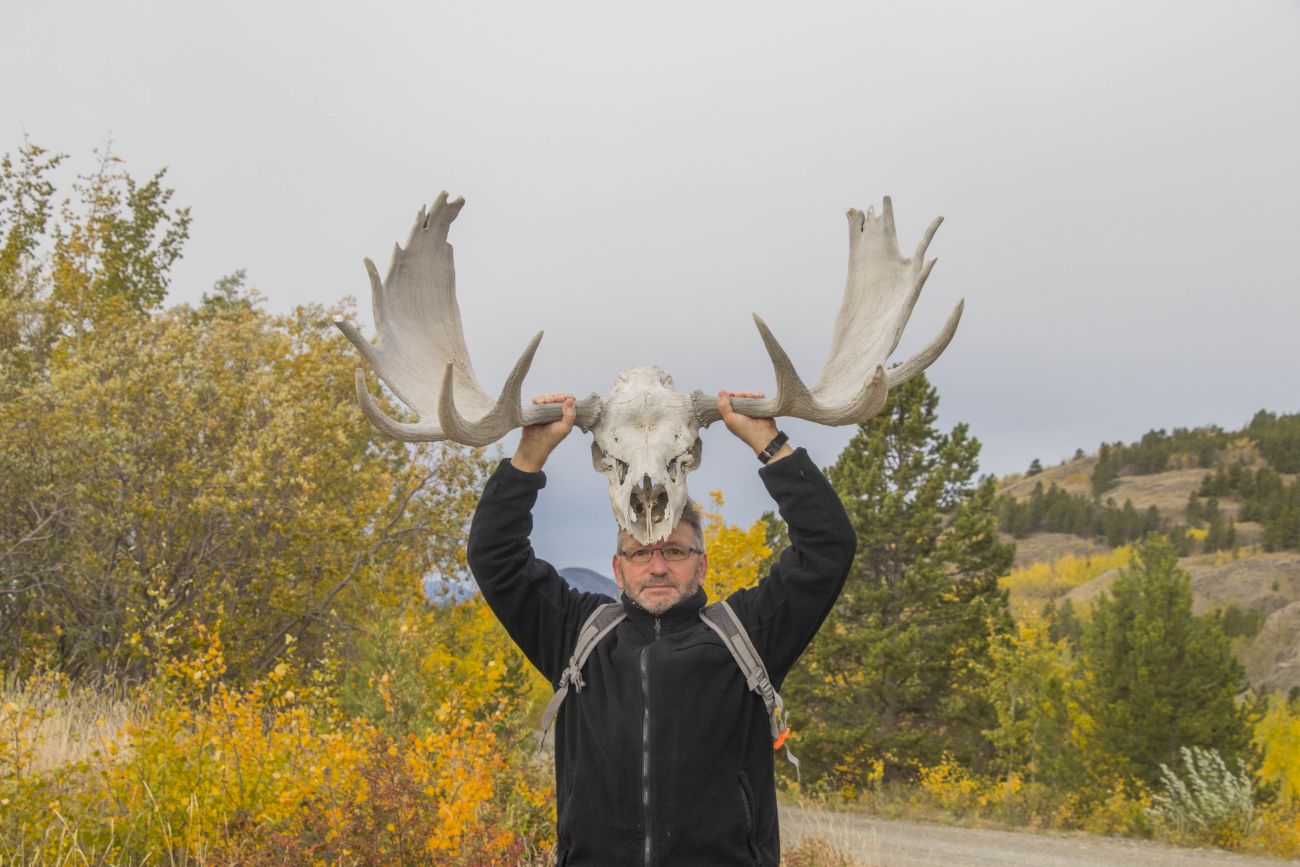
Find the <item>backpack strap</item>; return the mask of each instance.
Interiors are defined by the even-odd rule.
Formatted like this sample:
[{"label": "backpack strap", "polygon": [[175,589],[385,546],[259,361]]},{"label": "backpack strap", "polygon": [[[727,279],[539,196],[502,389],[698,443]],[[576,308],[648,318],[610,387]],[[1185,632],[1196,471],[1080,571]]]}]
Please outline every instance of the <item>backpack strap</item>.
[{"label": "backpack strap", "polygon": [[622,604],[617,601],[600,605],[588,617],[579,631],[578,638],[568,664],[561,675],[556,691],[547,705],[541,717],[541,728],[538,748],[543,746],[547,732],[571,686],[580,693],[585,685],[580,671],[597,643],[627,616]]},{"label": "backpack strap", "polygon": [[746,630],[731,606],[724,600],[705,606],[700,612],[701,619],[720,637],[744,675],[748,688],[763,700],[769,719],[774,750],[785,744],[787,758],[795,767],[797,779],[799,775],[799,760],[794,756],[786,742],[790,734],[790,730],[782,699],[773,686],[765,666]]}]

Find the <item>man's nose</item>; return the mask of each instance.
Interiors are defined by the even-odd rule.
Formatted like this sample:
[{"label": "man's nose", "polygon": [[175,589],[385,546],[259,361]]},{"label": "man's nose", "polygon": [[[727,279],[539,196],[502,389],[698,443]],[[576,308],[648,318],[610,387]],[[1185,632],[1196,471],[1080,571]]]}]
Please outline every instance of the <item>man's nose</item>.
[{"label": "man's nose", "polygon": [[656,547],[651,549],[652,553],[651,559],[648,565],[649,570],[652,574],[659,575],[666,574],[669,569],[668,562],[663,553],[662,548]]}]

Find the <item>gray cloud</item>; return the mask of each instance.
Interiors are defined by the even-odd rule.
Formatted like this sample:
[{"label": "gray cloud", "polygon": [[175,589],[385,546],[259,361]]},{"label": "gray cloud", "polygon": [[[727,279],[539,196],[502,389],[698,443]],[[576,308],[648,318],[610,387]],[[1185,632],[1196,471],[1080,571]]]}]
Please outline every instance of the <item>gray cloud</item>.
[{"label": "gray cloud", "polygon": [[[454,230],[464,324],[481,380],[494,388],[533,331],[547,330],[528,388],[604,392],[621,366],[658,362],[684,389],[771,388],[771,373],[748,314],[763,314],[803,370],[816,374],[840,296],[846,248],[842,211],[893,195],[905,248],[936,213],[948,218],[931,249],[940,259],[901,348],[920,347],[962,295],[968,311],[954,344],[931,371],[942,397],[942,423],[967,421],[985,444],[984,469],[1002,473],[1164,425],[1243,424],[1258,407],[1295,411],[1299,281],[1293,255],[1300,198],[1300,15],[1293,3],[829,3],[800,8],[734,3],[660,3],[636,12],[606,4],[402,3],[361,11],[348,4],[235,3],[200,9],[159,2],[28,4],[12,13],[0,41],[10,151],[25,129],[36,142],[81,156],[108,136],[138,174],[166,164],[179,201],[194,205],[193,239],[176,273],[174,301],[194,301],[218,277],[243,266],[274,308],[368,294],[360,257],[385,258],[420,206],[444,188],[469,200]],[[607,570],[610,521],[602,480],[590,470],[587,439],[575,437],[556,454],[538,517],[537,547],[559,563]],[[691,490],[724,489],[729,519],[746,524],[767,507],[751,455],[715,428]],[[829,464],[852,433],[789,424],[791,436]]]}]

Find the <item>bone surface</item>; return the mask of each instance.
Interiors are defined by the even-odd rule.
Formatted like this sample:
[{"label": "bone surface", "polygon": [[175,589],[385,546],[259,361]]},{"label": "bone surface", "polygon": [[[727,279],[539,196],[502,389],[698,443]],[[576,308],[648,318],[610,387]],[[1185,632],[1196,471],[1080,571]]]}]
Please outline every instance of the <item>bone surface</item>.
[{"label": "bone surface", "polygon": [[[421,208],[405,248],[395,245],[387,276],[382,280],[370,259],[364,260],[371,284],[377,335],[373,345],[348,321],[335,322],[390,391],[418,417],[414,422],[396,421],[382,409],[357,370],[357,398],[366,417],[384,434],[407,441],[450,441],[477,447],[495,442],[517,427],[559,419],[559,405],[523,405],[522,385],[542,336],[540,331],[527,344],[495,400],[479,386],[472,367],[460,317],[449,229],[465,200],[450,201],[444,191],[428,209]],[[918,374],[937,359],[954,335],[964,304],[958,304],[937,336],[919,352],[898,365],[886,367],[935,262],[924,255],[943,218],[935,218],[921,238],[912,257],[904,259],[898,247],[891,199],[885,196],[881,212],[848,210],[850,264],[843,298],[832,332],[828,356],[813,387],[804,383],[770,328],[755,314],[754,319],[775,371],[776,392],[773,398],[734,398],[734,409],[752,417],[795,417],[830,426],[864,423],[883,409],[890,389]],[[607,397],[592,395],[577,402],[577,427],[592,434],[593,466],[608,479],[611,506],[620,528],[643,543],[661,542],[675,529],[688,496],[685,477],[701,463],[700,429],[720,419],[714,395],[697,390],[688,396],[676,390],[668,373],[652,366],[622,370]]]},{"label": "bone surface", "polygon": [[688,496],[685,476],[699,464],[702,447],[694,404],[688,396],[677,391],[669,374],[654,366],[627,369],[619,373],[609,394],[604,399],[600,420],[593,430],[592,458],[594,467],[608,478],[611,504],[618,525],[635,539],[649,543],[663,540],[675,529]]}]

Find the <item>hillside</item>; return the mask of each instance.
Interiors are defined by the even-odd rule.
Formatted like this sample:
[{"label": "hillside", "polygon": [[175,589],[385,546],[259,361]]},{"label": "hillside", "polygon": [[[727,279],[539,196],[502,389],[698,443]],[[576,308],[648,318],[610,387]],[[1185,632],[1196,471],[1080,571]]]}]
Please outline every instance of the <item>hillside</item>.
[{"label": "hillside", "polygon": [[1253,684],[1286,691],[1300,687],[1300,429],[1300,415],[1276,415],[1262,411],[1240,432],[1209,428],[1149,432],[1139,443],[1105,443],[1093,454],[1076,453],[1072,460],[1003,478],[999,484],[999,518],[1002,537],[1018,545],[1012,574],[1007,581],[1017,613],[1037,613],[1050,600],[1061,606],[1067,601],[1085,616],[1093,600],[1110,585],[1127,556],[1125,546],[1152,532],[1166,533],[1180,549],[1180,564],[1191,575],[1196,613],[1219,612]]},{"label": "hillside", "polygon": [[[1238,653],[1253,684],[1286,691],[1300,687],[1300,553],[1287,551],[1267,553],[1246,553],[1224,563],[1222,555],[1200,555],[1180,559],[1180,564],[1191,574],[1195,613],[1226,612],[1233,608],[1245,614],[1258,613],[1254,622],[1258,632],[1237,643]],[[1069,600],[1077,610],[1086,610],[1097,596],[1111,584],[1118,572],[1112,569],[1064,594],[1061,601]]]}]

